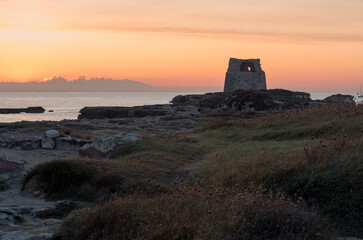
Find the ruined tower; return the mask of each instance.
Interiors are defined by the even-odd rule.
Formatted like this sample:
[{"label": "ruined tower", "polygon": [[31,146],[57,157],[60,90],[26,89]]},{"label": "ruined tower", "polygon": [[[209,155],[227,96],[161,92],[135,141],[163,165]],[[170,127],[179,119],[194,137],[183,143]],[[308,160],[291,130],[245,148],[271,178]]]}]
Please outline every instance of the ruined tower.
[{"label": "ruined tower", "polygon": [[229,65],[226,75],[225,81],[224,92],[229,92],[241,89],[244,90],[266,90],[266,83],[265,72],[261,69],[260,59],[242,59],[230,58]]}]

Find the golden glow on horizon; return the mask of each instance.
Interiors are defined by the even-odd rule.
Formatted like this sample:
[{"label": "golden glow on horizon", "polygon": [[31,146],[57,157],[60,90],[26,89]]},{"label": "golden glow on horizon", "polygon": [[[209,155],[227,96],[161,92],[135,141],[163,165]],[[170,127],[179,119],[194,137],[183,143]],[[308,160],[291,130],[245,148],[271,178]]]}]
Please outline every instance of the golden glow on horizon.
[{"label": "golden glow on horizon", "polygon": [[222,87],[229,57],[246,58],[261,58],[262,66],[266,73],[269,88],[286,88],[310,91],[354,91],[363,81],[363,69],[360,62],[363,57],[363,2],[359,0],[323,0],[318,2],[311,0],[272,1],[266,0],[251,1],[231,0],[194,0],[176,1],[150,0],[128,1],[124,0],[88,1],[83,0],[69,1],[48,1],[32,0],[32,4],[24,0],[0,0],[0,81],[46,81],[51,78],[43,76],[64,76],[67,80],[76,79],[80,75],[118,79],[130,79],[157,86],[217,86]]}]

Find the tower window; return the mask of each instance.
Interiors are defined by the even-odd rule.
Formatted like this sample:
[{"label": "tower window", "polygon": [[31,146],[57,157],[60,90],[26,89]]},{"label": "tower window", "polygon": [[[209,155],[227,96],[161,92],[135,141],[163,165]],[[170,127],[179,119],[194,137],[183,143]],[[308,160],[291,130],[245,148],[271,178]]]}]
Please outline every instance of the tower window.
[{"label": "tower window", "polygon": [[255,72],[255,67],[253,63],[249,62],[243,62],[241,65],[240,70],[243,72]]}]

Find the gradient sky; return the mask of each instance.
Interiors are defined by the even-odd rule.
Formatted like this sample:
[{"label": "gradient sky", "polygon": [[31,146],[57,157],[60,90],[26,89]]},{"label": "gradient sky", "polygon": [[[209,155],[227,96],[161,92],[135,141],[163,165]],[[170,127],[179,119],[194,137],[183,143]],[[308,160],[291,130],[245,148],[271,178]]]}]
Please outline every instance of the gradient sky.
[{"label": "gradient sky", "polygon": [[68,79],[74,79],[81,75],[92,77],[104,77],[118,79],[132,79],[156,86],[217,86],[222,88],[229,57],[244,58],[260,58],[263,68],[266,73],[268,88],[283,88],[315,92],[356,92],[363,83],[363,0],[222,0],[60,0],[0,0],[0,81],[39,81],[52,76],[62,76]]}]

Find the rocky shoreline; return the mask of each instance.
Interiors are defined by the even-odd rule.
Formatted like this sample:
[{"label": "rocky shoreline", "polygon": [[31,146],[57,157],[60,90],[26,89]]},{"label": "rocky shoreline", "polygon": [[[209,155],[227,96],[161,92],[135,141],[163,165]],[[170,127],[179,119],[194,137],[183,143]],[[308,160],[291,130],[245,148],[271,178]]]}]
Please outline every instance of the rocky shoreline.
[{"label": "rocky shoreline", "polygon": [[78,157],[86,159],[94,158],[108,160],[124,144],[138,141],[146,135],[154,135],[160,133],[178,134],[196,126],[210,117],[230,115],[230,116],[251,117],[272,112],[290,111],[333,103],[354,103],[353,96],[345,95],[334,95],[324,100],[316,101],[310,99],[310,95],[306,93],[283,90],[268,90],[264,91],[238,91],[231,93],[214,93],[199,95],[176,96],[170,104],[135,107],[86,107],[81,110],[78,120],[65,120],[57,122],[46,121],[40,122],[0,123],[0,239],[50,239],[55,229],[60,226],[61,220],[54,218],[40,219],[36,214],[42,211],[53,208],[60,202],[46,201],[42,192],[36,185],[28,184],[22,192],[22,185],[23,177],[27,171],[37,164],[55,159]]},{"label": "rocky shoreline", "polygon": [[192,95],[180,95],[173,98],[169,104],[159,105],[150,105],[131,107],[86,107],[80,110],[80,114],[77,119],[86,119],[139,118],[157,116],[200,116],[221,115],[225,114],[230,115],[243,115],[246,113],[254,113],[256,114],[268,111],[282,111],[319,106],[323,104],[340,103],[354,103],[354,97],[350,95],[337,94],[330,96],[323,100],[312,100],[309,93],[300,92],[296,92],[280,89],[274,89],[272,90],[248,90],[250,91],[241,90],[233,92],[221,93],[194,94]]}]

